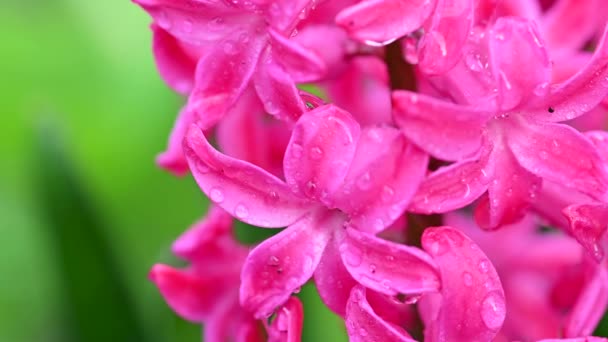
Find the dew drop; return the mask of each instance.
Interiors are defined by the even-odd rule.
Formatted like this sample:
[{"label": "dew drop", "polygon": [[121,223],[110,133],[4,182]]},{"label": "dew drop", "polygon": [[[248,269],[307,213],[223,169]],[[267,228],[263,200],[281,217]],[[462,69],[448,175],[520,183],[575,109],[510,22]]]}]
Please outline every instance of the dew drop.
[{"label": "dew drop", "polygon": [[242,204],[238,204],[235,209],[235,214],[237,218],[241,219],[246,218],[249,214],[249,212],[246,206]]},{"label": "dew drop", "polygon": [[360,328],[359,331],[359,336],[362,337],[367,337],[368,334],[365,328]]},{"label": "dew drop", "polygon": [[468,272],[464,272],[463,275],[463,281],[465,285],[465,286],[469,287],[472,286],[473,282],[473,278],[471,274]]},{"label": "dew drop", "polygon": [[362,261],[362,254],[360,250],[356,247],[351,245],[342,245],[345,247],[343,253],[345,253],[345,259],[346,263],[350,265],[350,266],[357,267],[361,265]]},{"label": "dew drop", "polygon": [[361,176],[358,180],[357,183],[358,187],[362,190],[368,190],[371,186],[371,176],[369,172],[367,172]]},{"label": "dew drop", "polygon": [[479,265],[479,270],[483,273],[488,273],[490,266],[488,261],[486,260],[482,260],[481,262],[480,260],[478,267]]},{"label": "dew drop", "polygon": [[385,203],[389,203],[392,199],[394,195],[394,190],[390,187],[385,185],[383,188],[383,190],[381,196],[381,200]]},{"label": "dew drop", "polygon": [[279,266],[279,260],[277,256],[271,255],[269,259],[267,264],[270,266],[276,267]]},{"label": "dew drop", "polygon": [[319,147],[313,147],[312,149],[311,147],[310,155],[313,160],[318,160],[322,158],[323,156],[323,150]]},{"label": "dew drop", "polygon": [[221,189],[219,188],[212,188],[209,194],[211,200],[217,203],[220,203],[224,201],[224,195]]},{"label": "dew drop", "polygon": [[196,162],[196,168],[198,172],[204,174],[210,172],[210,169],[208,165],[203,162],[199,160],[199,161]]},{"label": "dew drop", "polygon": [[502,326],[505,316],[505,304],[503,296],[499,292],[494,291],[489,293],[483,301],[481,305],[481,313],[482,319],[484,323],[489,329],[494,330],[498,330]]},{"label": "dew drop", "polygon": [[369,272],[373,274],[375,274],[376,270],[376,268],[377,268],[375,264],[370,264],[369,268]]},{"label": "dew drop", "polygon": [[229,55],[233,55],[237,53],[237,49],[235,44],[231,41],[225,41],[223,45],[223,52]]}]

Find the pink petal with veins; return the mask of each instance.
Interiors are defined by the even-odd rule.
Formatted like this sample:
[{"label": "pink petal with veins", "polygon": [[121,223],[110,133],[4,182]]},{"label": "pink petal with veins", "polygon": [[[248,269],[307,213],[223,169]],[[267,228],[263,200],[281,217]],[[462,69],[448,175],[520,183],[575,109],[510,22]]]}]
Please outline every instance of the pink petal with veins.
[{"label": "pink petal with veins", "polygon": [[226,156],[212,148],[199,128],[193,125],[190,129],[184,142],[184,149],[193,175],[199,186],[211,200],[243,222],[262,227],[284,227],[295,222],[311,209],[313,205],[303,198],[292,193],[287,185],[281,180],[260,168],[246,162]]},{"label": "pink petal with veins", "polygon": [[425,341],[491,341],[502,326],[506,313],[505,297],[500,280],[490,261],[475,243],[458,230],[450,227],[427,228],[422,235],[422,246],[433,258],[440,271],[442,286],[441,290],[442,302],[435,321],[425,330]]},{"label": "pink petal with veins", "polygon": [[383,240],[370,234],[360,232],[349,227],[340,246],[341,256],[345,266],[354,279],[367,288],[392,296],[399,294],[419,295],[424,293],[438,291],[441,285],[437,268],[432,259],[425,253],[419,249]]},{"label": "pink petal with veins", "polygon": [[253,36],[244,31],[237,35],[238,39],[228,38],[213,45],[204,57],[200,59],[196,71],[195,86],[190,95],[188,102],[189,109],[197,113],[197,122],[203,129],[207,129],[215,125],[235,103],[246,88],[257,66],[260,55],[266,44],[265,39],[257,36]]},{"label": "pink petal with veins", "polygon": [[351,291],[346,312],[346,326],[350,342],[357,342],[378,341],[397,342],[415,342],[415,340],[403,329],[384,320],[376,314],[366,298],[366,289],[361,286],[356,286]]},{"label": "pink petal with veins", "polygon": [[255,317],[261,319],[269,316],[277,307],[281,305],[295,292],[311,278],[321,259],[324,250],[332,235],[333,230],[341,227],[344,218],[321,209],[316,212],[312,212],[278,234],[264,241],[252,250],[243,267],[241,277],[240,300],[243,307],[253,312]]},{"label": "pink petal with veins", "polygon": [[500,87],[500,104],[501,110],[510,110],[522,104],[528,106],[533,102],[545,96],[549,90],[549,82],[551,78],[551,64],[547,51],[534,23],[523,19],[505,18],[499,18],[491,30],[489,43],[494,73]]},{"label": "pink petal with veins", "polygon": [[599,154],[589,140],[585,136],[568,126],[559,124],[527,123],[521,119],[520,125],[509,130],[508,144],[519,164],[532,173],[540,177],[577,190],[599,199],[608,199],[608,172]]},{"label": "pink petal with veins", "polygon": [[284,158],[284,168],[286,181],[294,193],[323,202],[342,184],[351,164],[358,143],[360,132],[359,125],[350,114],[332,105],[326,105],[318,108],[303,115],[294,127],[291,139]]},{"label": "pink petal with veins", "polygon": [[388,227],[404,212],[415,193],[424,176],[428,162],[428,156],[415,146],[407,141],[396,129],[385,126],[367,128],[362,132],[352,164],[341,188],[331,196],[332,207],[336,207],[348,214],[351,219],[351,225],[361,230],[376,233],[381,231]]},{"label": "pink petal with veins", "polygon": [[382,45],[387,44],[395,40],[420,28],[424,22],[429,16],[435,5],[435,1],[423,0],[364,0],[357,4],[346,8],[337,15],[336,20],[337,24],[341,26],[354,38],[358,40],[368,42],[377,45]]},{"label": "pink petal with veins", "polygon": [[480,149],[482,137],[482,130],[485,124],[491,117],[491,112],[472,107],[459,105],[420,94],[406,91],[396,91],[392,93],[393,103],[393,114],[396,122],[403,134],[423,149],[439,159],[453,161],[468,157]]}]

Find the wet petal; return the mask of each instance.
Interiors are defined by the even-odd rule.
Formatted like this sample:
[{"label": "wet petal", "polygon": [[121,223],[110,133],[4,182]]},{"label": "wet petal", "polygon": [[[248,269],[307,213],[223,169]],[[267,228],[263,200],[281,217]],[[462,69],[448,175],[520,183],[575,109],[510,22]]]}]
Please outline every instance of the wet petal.
[{"label": "wet petal", "polygon": [[445,167],[440,168],[436,171],[430,174],[421,184],[409,208],[410,211],[422,213],[442,213],[463,207],[471,203],[482,195],[486,190],[493,174],[494,168],[489,157],[491,152],[492,147],[485,143],[478,155],[473,158],[464,160]]},{"label": "wet petal", "polygon": [[162,78],[173,90],[183,95],[187,95],[193,87],[195,71],[197,62],[202,52],[194,46],[180,42],[173,36],[156,24],[152,24],[151,28],[153,32],[153,51],[157,67]]},{"label": "wet petal", "polygon": [[212,148],[199,128],[192,125],[184,142],[184,149],[193,175],[199,186],[211,200],[241,221],[254,225],[264,227],[282,227],[292,224],[306,213],[311,210],[312,206],[308,201],[292,193],[286,184],[281,180],[254,165],[224,155]]},{"label": "wet petal", "polygon": [[360,232],[349,227],[340,246],[340,253],[345,266],[354,279],[367,288],[392,296],[400,294],[418,295],[424,293],[437,291],[440,286],[438,271],[432,259],[420,249],[387,241],[370,234]]},{"label": "wet petal", "polygon": [[440,75],[450,70],[462,58],[462,48],[470,34],[473,23],[474,15],[474,1],[448,0],[438,0],[431,24],[424,28],[426,32],[418,44],[418,62],[420,70],[426,74]]},{"label": "wet petal", "polygon": [[387,44],[395,40],[420,28],[433,9],[436,1],[422,0],[366,0],[345,9],[337,15],[336,22],[346,30],[354,38],[358,40],[368,42],[375,45],[382,44]]},{"label": "wet petal", "polygon": [[350,167],[357,145],[360,133],[359,125],[350,114],[332,105],[326,105],[318,108],[303,115],[294,127],[291,139],[284,158],[284,168],[286,180],[293,192],[312,199],[318,199],[324,202],[343,182],[344,178]]},{"label": "wet petal", "polygon": [[221,301],[226,289],[218,286],[219,279],[201,277],[187,271],[175,269],[166,265],[158,264],[151,269],[149,277],[156,285],[169,306],[174,311],[183,318],[193,322],[203,322],[208,316],[213,314],[214,310]]},{"label": "wet petal", "polygon": [[270,30],[271,42],[274,54],[278,57],[277,61],[284,67],[286,71],[293,79],[296,83],[306,82],[310,82],[318,80],[328,72],[325,64],[322,59],[310,50],[300,45],[295,41],[287,38],[274,30]]},{"label": "wet petal", "polygon": [[491,117],[489,112],[470,107],[454,104],[428,96],[406,91],[394,91],[393,96],[393,113],[396,123],[407,137],[423,149],[439,159],[453,161],[467,157],[478,150],[481,144],[482,130],[486,122]]},{"label": "wet petal", "polygon": [[310,279],[320,260],[324,250],[334,231],[342,226],[342,218],[322,209],[308,215],[276,235],[266,240],[252,250],[244,265],[241,277],[242,282],[240,292],[241,305],[250,311],[254,312],[255,317],[261,319],[269,316],[276,308],[284,303],[287,299]]},{"label": "wet petal", "polygon": [[495,151],[491,157],[493,161],[494,169],[492,182],[488,186],[488,195],[483,197],[475,211],[475,218],[480,227],[487,229],[495,229],[503,225],[515,223],[525,216],[526,211],[533,202],[537,195],[541,185],[541,179],[520,166],[510,151],[502,147],[495,147]]},{"label": "wet petal", "polygon": [[346,316],[346,325],[349,338],[352,342],[380,341],[395,342],[414,342],[415,340],[403,329],[387,322],[377,315],[367,300],[365,287],[360,286],[356,286],[351,291],[347,307]]},{"label": "wet petal", "polygon": [[335,313],[344,317],[349,294],[352,288],[356,285],[355,281],[346,269],[341,259],[336,239],[333,239],[327,246],[320,262],[315,272],[314,277],[315,283],[321,299],[326,306]]},{"label": "wet petal", "polygon": [[605,30],[601,40],[592,57],[586,66],[577,73],[561,84],[551,89],[550,94],[544,98],[541,105],[526,109],[525,114],[544,121],[558,122],[573,119],[592,110],[605,99],[608,94],[608,30]]},{"label": "wet petal", "polygon": [[263,103],[266,112],[281,120],[289,122],[295,122],[306,111],[304,102],[300,96],[300,93],[296,86],[293,78],[280,66],[277,63],[272,56],[265,55],[258,71],[255,75],[254,81],[255,89]]},{"label": "wet petal", "polygon": [[593,257],[599,262],[604,258],[604,251],[601,239],[605,237],[608,226],[608,204],[596,203],[594,204],[589,204],[573,205],[566,208],[562,211],[569,221],[570,226],[569,233],[576,238],[579,242],[587,251]]},{"label": "wet petal", "polygon": [[580,133],[567,125],[553,124],[529,123],[522,121],[519,127],[513,127],[509,132],[508,144],[517,160],[521,165],[532,173],[540,177],[580,191],[601,200],[608,199],[608,173],[599,154],[591,142]]},{"label": "wet petal", "polygon": [[509,110],[522,104],[527,104],[545,96],[549,90],[549,82],[551,78],[551,64],[547,51],[534,23],[523,19],[507,18],[499,18],[492,29],[490,37],[490,52],[495,76],[499,83],[500,88],[501,102],[500,106],[502,110]]},{"label": "wet petal", "polygon": [[193,44],[199,44],[223,39],[236,29],[240,29],[254,25],[259,19],[246,12],[239,10],[221,2],[216,1],[176,0],[133,0],[151,15],[156,24],[180,40]]},{"label": "wet petal", "polygon": [[278,310],[276,318],[273,321],[268,330],[268,336],[269,334],[268,342],[300,342],[301,338],[304,315],[303,306],[299,299],[296,297],[290,297],[288,301]]},{"label": "wet petal", "polygon": [[505,297],[500,280],[492,264],[479,247],[461,232],[451,227],[426,228],[422,237],[422,246],[433,258],[440,270],[442,286],[441,290],[442,302],[436,319],[425,331],[425,340],[434,341],[491,341],[500,329],[505,318]]},{"label": "wet petal", "polygon": [[252,36],[247,32],[241,32],[236,39],[228,38],[214,45],[199,62],[196,69],[195,86],[190,95],[188,102],[189,108],[197,113],[198,125],[205,129],[212,127],[219,121],[234,104],[247,87],[258,63],[261,51],[266,45],[265,39],[257,36]]}]

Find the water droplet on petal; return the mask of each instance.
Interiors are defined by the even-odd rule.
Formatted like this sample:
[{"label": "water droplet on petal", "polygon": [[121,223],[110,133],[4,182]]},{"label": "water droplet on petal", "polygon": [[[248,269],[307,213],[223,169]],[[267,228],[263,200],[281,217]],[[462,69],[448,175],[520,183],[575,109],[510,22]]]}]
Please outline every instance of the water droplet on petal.
[{"label": "water droplet on petal", "polygon": [[540,158],[544,160],[548,159],[548,152],[544,150],[541,150],[539,153]]},{"label": "water droplet on petal", "polygon": [[391,201],[394,195],[394,190],[390,187],[385,185],[383,188],[382,195],[381,193],[381,198],[383,202],[387,203]]},{"label": "water droplet on petal", "polygon": [[472,286],[473,282],[473,278],[471,274],[468,272],[464,272],[463,275],[463,281],[465,285],[465,286],[469,287]]},{"label": "water droplet on petal", "polygon": [[361,265],[362,261],[362,254],[360,250],[356,247],[352,245],[348,245],[344,244],[342,249],[344,250],[341,252],[345,254],[345,259],[346,263],[353,267],[357,267]]},{"label": "water droplet on petal", "polygon": [[192,33],[193,29],[193,26],[192,21],[188,20],[185,20],[183,23],[183,31],[186,33]]},{"label": "water droplet on petal", "polygon": [[237,218],[242,219],[246,218],[249,214],[249,212],[246,206],[242,204],[238,204],[235,208],[235,214]]},{"label": "water droplet on petal", "polygon": [[489,293],[483,301],[481,305],[481,313],[482,319],[484,323],[489,329],[494,330],[498,330],[502,326],[505,316],[505,303],[504,299],[502,295],[496,291],[494,291]]},{"label": "water droplet on petal", "polygon": [[274,267],[279,266],[279,260],[277,256],[271,255],[268,261],[268,265]]},{"label": "water droplet on petal", "polygon": [[369,172],[367,172],[364,174],[358,179],[357,184],[361,190],[368,190],[371,186],[371,176]]},{"label": "water droplet on petal", "polygon": [[318,160],[322,158],[323,156],[323,150],[319,147],[313,147],[310,152],[310,155],[313,160]]},{"label": "water droplet on petal", "polygon": [[210,199],[215,202],[218,203],[219,203],[223,202],[224,198],[224,195],[221,189],[219,188],[212,188],[209,194]]},{"label": "water droplet on petal", "polygon": [[172,25],[172,24],[167,13],[165,11],[161,11],[159,14],[158,19],[158,25],[162,28],[166,30],[170,29]]},{"label": "water droplet on petal", "polygon": [[490,268],[490,264],[489,261],[485,260],[483,260],[479,262],[479,269],[482,273],[486,273],[488,272]]},{"label": "water droplet on petal", "polygon": [[210,172],[210,169],[208,165],[203,162],[199,160],[199,161],[196,162],[196,168],[198,172],[204,174]]}]

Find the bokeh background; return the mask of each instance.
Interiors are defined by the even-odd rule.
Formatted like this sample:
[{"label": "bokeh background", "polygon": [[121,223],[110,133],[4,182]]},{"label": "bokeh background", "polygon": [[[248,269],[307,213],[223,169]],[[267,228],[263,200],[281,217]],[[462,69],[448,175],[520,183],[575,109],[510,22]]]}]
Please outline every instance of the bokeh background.
[{"label": "bokeh background", "polygon": [[[85,1],[81,0],[1,0],[0,6],[0,342],[63,341],[200,341],[201,327],[181,320],[171,312],[147,277],[148,269],[156,262],[180,264],[169,252],[171,242],[206,211],[207,201],[189,176],[180,180],[155,167],[154,157],[164,146],[178,108],[183,100],[168,89],[157,75],[151,53],[151,36],[148,16],[128,0]],[[345,340],[342,324],[322,307],[313,289],[307,285],[300,294],[306,303],[306,341]],[[256,240],[246,228],[241,228],[242,239]]]},{"label": "bokeh background", "polygon": [[[167,307],[147,277],[150,266],[157,262],[180,264],[169,252],[170,243],[205,211],[208,203],[190,177],[178,179],[159,169],[153,163],[155,155],[163,149],[177,111],[183,101],[162,83],[154,67],[150,46],[149,19],[144,12],[127,0],[86,1],[80,0],[1,0],[0,6],[0,341],[15,342],[48,341],[200,341],[201,328],[177,318]],[[342,323],[322,306],[313,288],[306,285],[300,294],[305,303],[305,341],[346,341]],[[238,236],[247,241],[256,241],[256,235],[242,226]],[[605,334],[608,326],[604,323],[599,332]]]}]

